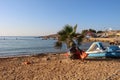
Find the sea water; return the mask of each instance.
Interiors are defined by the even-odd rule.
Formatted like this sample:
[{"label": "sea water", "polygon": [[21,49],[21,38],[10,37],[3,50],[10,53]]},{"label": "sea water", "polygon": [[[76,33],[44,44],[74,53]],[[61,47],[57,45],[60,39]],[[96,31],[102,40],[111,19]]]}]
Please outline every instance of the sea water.
[{"label": "sea water", "polygon": [[1,36],[0,39],[0,57],[3,56],[9,56],[24,55],[29,55],[42,53],[57,52],[62,52],[66,50],[62,48],[63,49],[56,49],[55,50],[54,45],[56,41],[56,40],[51,39],[47,40],[42,40],[41,38],[37,38],[33,36],[3,36],[5,37]]},{"label": "sea water", "polygon": [[[68,50],[65,46],[61,49],[58,49],[54,48],[54,43],[55,45],[56,40],[51,39],[47,40],[42,40],[41,38],[37,38],[34,36],[1,36],[0,39],[0,57],[5,57],[14,56],[27,55],[31,55],[43,53],[47,53],[62,52],[66,52]],[[80,47],[80,48],[85,50],[88,49],[91,44],[92,43],[85,43],[87,44],[82,44]]]}]

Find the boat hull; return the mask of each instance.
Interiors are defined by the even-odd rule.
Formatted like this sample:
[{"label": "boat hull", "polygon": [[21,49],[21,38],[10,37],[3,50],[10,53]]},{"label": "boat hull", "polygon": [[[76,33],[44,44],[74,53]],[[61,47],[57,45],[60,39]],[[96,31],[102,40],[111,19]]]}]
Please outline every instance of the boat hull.
[{"label": "boat hull", "polygon": [[106,57],[107,58],[120,58],[120,52],[102,52],[98,53],[88,53],[88,57],[91,58],[93,57],[94,58]]}]

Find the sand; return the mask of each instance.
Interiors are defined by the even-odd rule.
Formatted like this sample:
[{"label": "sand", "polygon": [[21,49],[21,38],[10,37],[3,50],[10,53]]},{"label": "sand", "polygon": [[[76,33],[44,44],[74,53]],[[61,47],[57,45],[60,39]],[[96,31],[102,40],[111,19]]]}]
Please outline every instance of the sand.
[{"label": "sand", "polygon": [[18,57],[4,58],[0,58],[0,80],[120,80],[120,59],[87,59],[83,61],[79,60],[70,60],[70,59],[65,57],[64,54],[41,54],[43,55],[25,56]]}]

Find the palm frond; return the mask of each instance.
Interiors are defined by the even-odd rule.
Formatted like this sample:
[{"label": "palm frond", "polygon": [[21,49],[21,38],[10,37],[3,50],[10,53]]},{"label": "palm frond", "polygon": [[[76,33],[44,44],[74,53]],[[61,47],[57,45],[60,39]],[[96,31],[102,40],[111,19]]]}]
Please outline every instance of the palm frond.
[{"label": "palm frond", "polygon": [[76,24],[73,29],[73,32],[76,33],[77,25],[78,24]]},{"label": "palm frond", "polygon": [[62,30],[57,33],[57,34],[61,36],[66,34],[66,31],[64,30]]},{"label": "palm frond", "polygon": [[76,34],[77,24],[73,27],[73,30],[70,34],[71,38],[75,37]]},{"label": "palm frond", "polygon": [[73,40],[67,40],[66,42],[67,48],[69,48],[73,46],[74,42]]},{"label": "palm frond", "polygon": [[78,45],[81,45],[82,39],[83,41],[83,36],[81,35],[79,36],[78,36],[76,40]]},{"label": "palm frond", "polygon": [[66,35],[63,35],[59,37],[59,41],[64,41],[62,42],[66,41],[67,37]]},{"label": "palm frond", "polygon": [[[55,48],[62,48],[62,44],[63,42],[66,43],[67,47],[68,48],[72,47],[75,43],[76,44],[77,41],[77,45],[78,43],[79,45],[82,40],[82,38],[79,33],[78,35],[76,32],[77,28],[77,24],[73,27],[69,25],[65,25],[63,29],[62,30],[58,32],[59,38],[58,36],[58,40],[55,44]],[[74,42],[75,39],[76,42]]]},{"label": "palm frond", "polygon": [[66,31],[67,35],[71,33],[73,30],[72,26],[71,26],[67,24],[66,26],[65,24],[64,31]]},{"label": "palm frond", "polygon": [[62,47],[62,42],[57,41],[56,43],[55,41],[55,46],[54,47],[58,49],[61,49]]}]

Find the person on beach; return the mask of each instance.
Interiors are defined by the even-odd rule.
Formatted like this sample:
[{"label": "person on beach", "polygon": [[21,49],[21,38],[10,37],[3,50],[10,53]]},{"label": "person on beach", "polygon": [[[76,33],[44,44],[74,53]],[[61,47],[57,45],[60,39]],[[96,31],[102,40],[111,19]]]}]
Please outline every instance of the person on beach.
[{"label": "person on beach", "polygon": [[89,54],[86,54],[83,50],[79,49],[75,44],[70,50],[70,58],[73,59],[80,59],[84,60],[88,55]]},{"label": "person on beach", "polygon": [[78,55],[76,46],[73,46],[70,50],[70,58],[73,59],[79,59],[79,53]]}]

